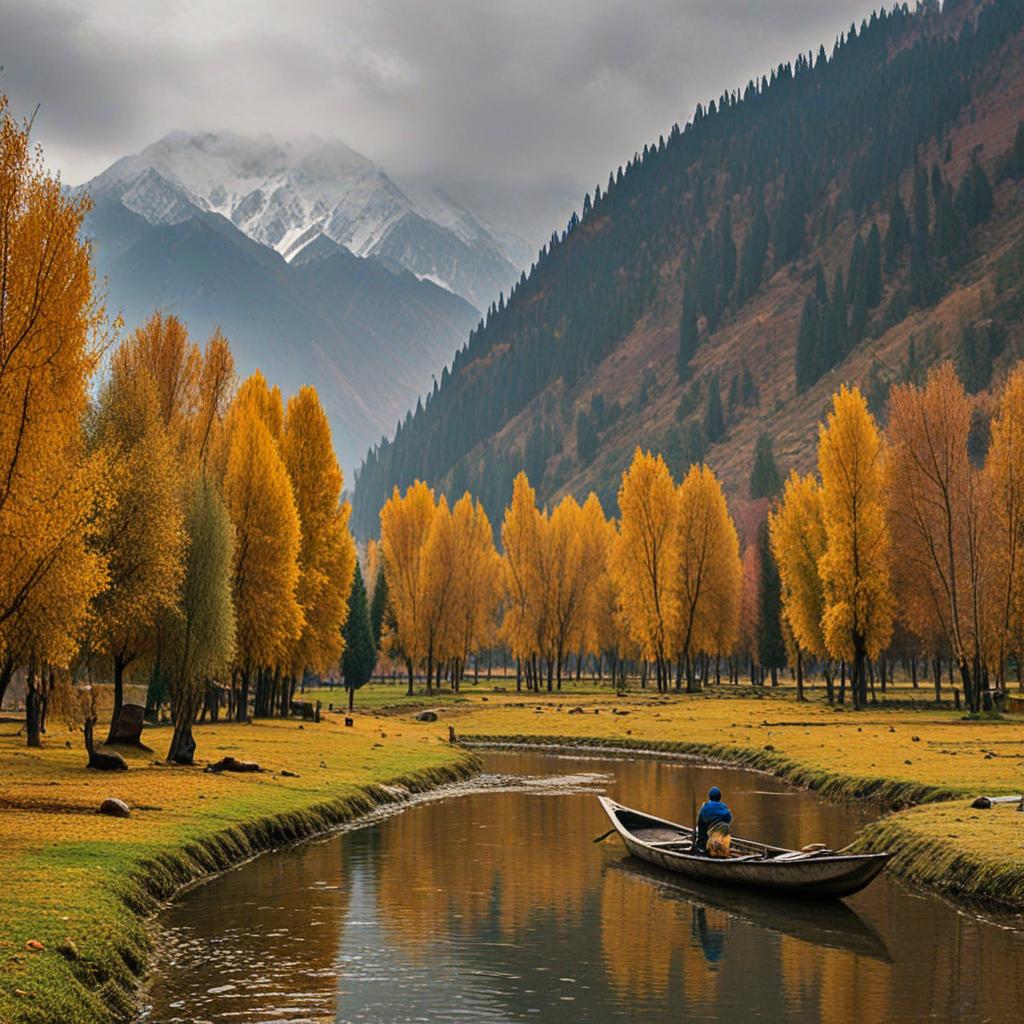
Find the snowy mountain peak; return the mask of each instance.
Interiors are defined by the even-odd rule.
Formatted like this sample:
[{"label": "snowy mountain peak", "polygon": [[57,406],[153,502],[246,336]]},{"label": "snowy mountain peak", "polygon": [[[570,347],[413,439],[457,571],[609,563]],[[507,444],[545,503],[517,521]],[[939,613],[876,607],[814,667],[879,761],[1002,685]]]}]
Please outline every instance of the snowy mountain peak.
[{"label": "snowy mountain peak", "polygon": [[312,137],[298,142],[276,140],[268,135],[249,136],[228,132],[174,131],[133,156],[123,157],[84,187],[97,199],[115,199],[153,224],[180,223],[198,210],[219,213],[252,239],[275,249],[288,260],[321,235],[361,256],[376,256],[438,283],[483,309],[517,276],[519,270],[502,245],[473,214],[437,190],[412,183],[400,184],[377,165],[341,142]]}]

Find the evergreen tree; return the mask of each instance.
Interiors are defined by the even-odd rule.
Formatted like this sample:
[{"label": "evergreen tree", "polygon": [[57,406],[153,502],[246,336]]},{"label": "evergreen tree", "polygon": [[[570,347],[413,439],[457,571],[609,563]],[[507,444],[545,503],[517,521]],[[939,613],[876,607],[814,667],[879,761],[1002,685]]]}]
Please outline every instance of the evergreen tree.
[{"label": "evergreen tree", "polygon": [[910,222],[898,188],[894,193],[889,212],[889,224],[885,240],[885,271],[890,274],[894,271],[896,265],[911,236]]},{"label": "evergreen tree", "polygon": [[920,306],[928,305],[933,299],[936,291],[932,273],[929,240],[930,221],[927,176],[924,168],[919,165],[915,170],[913,196],[913,228],[911,242],[910,281],[910,295],[912,304]]},{"label": "evergreen tree", "polygon": [[1007,175],[1015,179],[1024,177],[1024,120],[1018,124],[1014,139],[1014,143],[1009,155],[1006,166]]},{"label": "evergreen tree", "polygon": [[704,433],[709,443],[714,444],[725,436],[726,429],[724,413],[721,397],[719,377],[716,372],[711,378],[709,384],[703,424]]},{"label": "evergreen tree", "polygon": [[342,630],[345,642],[341,660],[341,669],[345,686],[349,696],[349,710],[353,707],[355,690],[362,687],[371,678],[376,662],[377,655],[367,598],[360,567],[357,562],[350,594],[348,615]]},{"label": "evergreen tree", "polygon": [[801,319],[796,349],[795,365],[797,392],[801,393],[811,386],[820,376],[818,367],[819,324],[817,299],[810,294],[805,301]]},{"label": "evergreen tree", "polygon": [[688,274],[683,290],[682,313],[680,325],[679,343],[677,367],[678,376],[681,383],[686,382],[691,377],[690,362],[696,352],[699,342],[699,332],[697,316],[697,299],[694,287]]},{"label": "evergreen tree", "polygon": [[598,446],[598,436],[589,416],[585,410],[579,409],[576,420],[576,435],[578,456],[581,464],[589,464],[596,457]]},{"label": "evergreen tree", "polygon": [[387,612],[388,594],[387,578],[382,564],[378,569],[370,611],[370,618],[375,650],[379,651],[381,647],[381,638]]},{"label": "evergreen tree", "polygon": [[881,246],[880,233],[877,223],[873,223],[869,234],[865,251],[864,274],[864,291],[865,303],[868,309],[874,309],[879,305],[882,295],[881,260]]},{"label": "evergreen tree", "polygon": [[781,585],[778,567],[771,551],[768,528],[766,522],[761,528],[759,536],[760,570],[758,630],[757,643],[760,662],[762,666],[771,670],[773,686],[776,682],[778,669],[784,668],[787,662],[787,654],[782,632],[781,614],[782,610]]},{"label": "evergreen tree", "polygon": [[762,432],[757,439],[750,481],[750,497],[755,500],[765,498],[775,498],[782,490],[782,479],[774,457],[772,441],[768,433]]}]

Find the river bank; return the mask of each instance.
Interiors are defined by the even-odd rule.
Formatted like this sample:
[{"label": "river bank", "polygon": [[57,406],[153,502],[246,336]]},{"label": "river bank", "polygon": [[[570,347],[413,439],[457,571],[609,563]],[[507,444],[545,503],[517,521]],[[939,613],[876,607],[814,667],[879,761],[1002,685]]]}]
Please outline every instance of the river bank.
[{"label": "river bank", "polygon": [[[146,919],[159,904],[184,887],[269,850],[347,823],[382,805],[472,774],[477,769],[472,755],[448,745],[440,727],[356,717],[355,728],[345,728],[341,719],[327,718],[319,724],[272,720],[249,725],[224,724],[196,729],[202,762],[194,768],[171,767],[142,751],[131,754],[128,773],[88,772],[79,738],[50,737],[44,750],[26,750],[13,722],[0,727],[0,1023],[41,1024],[58,1020],[72,1024],[92,1024],[129,1018],[134,1010],[138,980],[146,971],[151,943]],[[227,755],[260,763],[265,771],[249,774],[205,773],[201,765]],[[122,798],[133,810],[130,818],[117,819],[95,813],[106,797]],[[170,737],[168,729],[146,733],[150,742],[162,748]]]},{"label": "river bank", "polygon": [[818,703],[802,704],[769,696],[614,697],[570,694],[482,697],[470,708],[450,709],[463,742],[482,744],[606,749],[692,756],[767,772],[832,799],[864,801],[889,813],[863,828],[855,846],[865,851],[890,850],[894,855],[890,870],[915,883],[952,896],[995,903],[1012,910],[1024,910],[1024,816],[1011,804],[980,811],[969,806],[975,796],[1020,793],[1024,785],[1020,771],[1024,753],[1024,723],[1019,719],[970,719],[955,711],[878,707],[855,712]]},{"label": "river bank", "polygon": [[[864,849],[891,849],[895,873],[943,892],[1024,908],[1024,817],[1006,805],[986,812],[969,808],[974,795],[1020,792],[1024,723],[1016,719],[973,721],[945,709],[876,708],[858,712],[747,691],[701,696],[593,693],[520,694],[469,688],[457,700],[407,699],[356,717],[354,728],[346,728],[340,715],[325,715],[323,722],[266,721],[251,725],[224,724],[197,728],[202,764],[228,755],[260,762],[267,771],[246,776],[166,766],[152,753],[133,754],[130,772],[113,775],[86,771],[79,736],[49,736],[44,751],[27,751],[14,722],[0,725],[0,1023],[60,1021],[85,1024],[121,1019],[134,1008],[135,987],[149,960],[148,913],[180,888],[268,849],[327,830],[402,796],[396,785],[414,792],[465,776],[475,770],[472,753],[447,745],[449,724],[462,740],[692,755],[767,772],[835,799],[866,801],[890,814],[865,827],[857,841]],[[122,798],[133,808],[132,818],[115,820],[95,813],[107,796]],[[414,706],[437,706],[439,720],[431,725],[412,721]],[[167,729],[146,734],[160,750],[167,741]]]}]

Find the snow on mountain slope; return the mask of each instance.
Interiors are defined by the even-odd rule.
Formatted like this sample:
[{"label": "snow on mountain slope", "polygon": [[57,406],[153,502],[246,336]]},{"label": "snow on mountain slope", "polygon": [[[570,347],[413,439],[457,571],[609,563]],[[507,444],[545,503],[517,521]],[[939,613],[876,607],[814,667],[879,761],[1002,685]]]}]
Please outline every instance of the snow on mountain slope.
[{"label": "snow on mountain slope", "polygon": [[175,224],[187,218],[189,205],[224,216],[249,237],[276,250],[289,260],[321,234],[361,256],[377,256],[447,288],[483,309],[518,276],[517,244],[504,245],[471,212],[439,191],[405,181],[401,185],[365,157],[341,143],[314,138],[298,143],[276,141],[267,135],[251,137],[230,133],[173,132],[135,155],[122,158],[84,187],[96,198],[116,198],[152,224]]}]

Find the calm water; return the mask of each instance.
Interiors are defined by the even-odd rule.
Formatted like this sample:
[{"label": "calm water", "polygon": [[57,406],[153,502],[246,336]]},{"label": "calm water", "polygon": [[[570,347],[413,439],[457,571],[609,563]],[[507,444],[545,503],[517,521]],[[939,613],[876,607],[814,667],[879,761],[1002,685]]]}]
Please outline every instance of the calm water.
[{"label": "calm water", "polygon": [[609,826],[593,794],[601,792],[671,819],[689,821],[694,797],[719,784],[734,811],[737,832],[789,847],[820,840],[842,847],[865,819],[862,810],[827,804],[767,777],[745,771],[638,760],[571,759],[539,754],[489,754],[481,789],[417,805],[367,827],[256,860],[190,893],[162,915],[163,950],[147,993],[146,1022],[499,1022],[766,1022],[1017,1021],[1024,1019],[1024,920],[987,921],[884,878],[843,904],[810,905],[707,890],[695,891],[628,858],[617,840],[590,842]]}]

